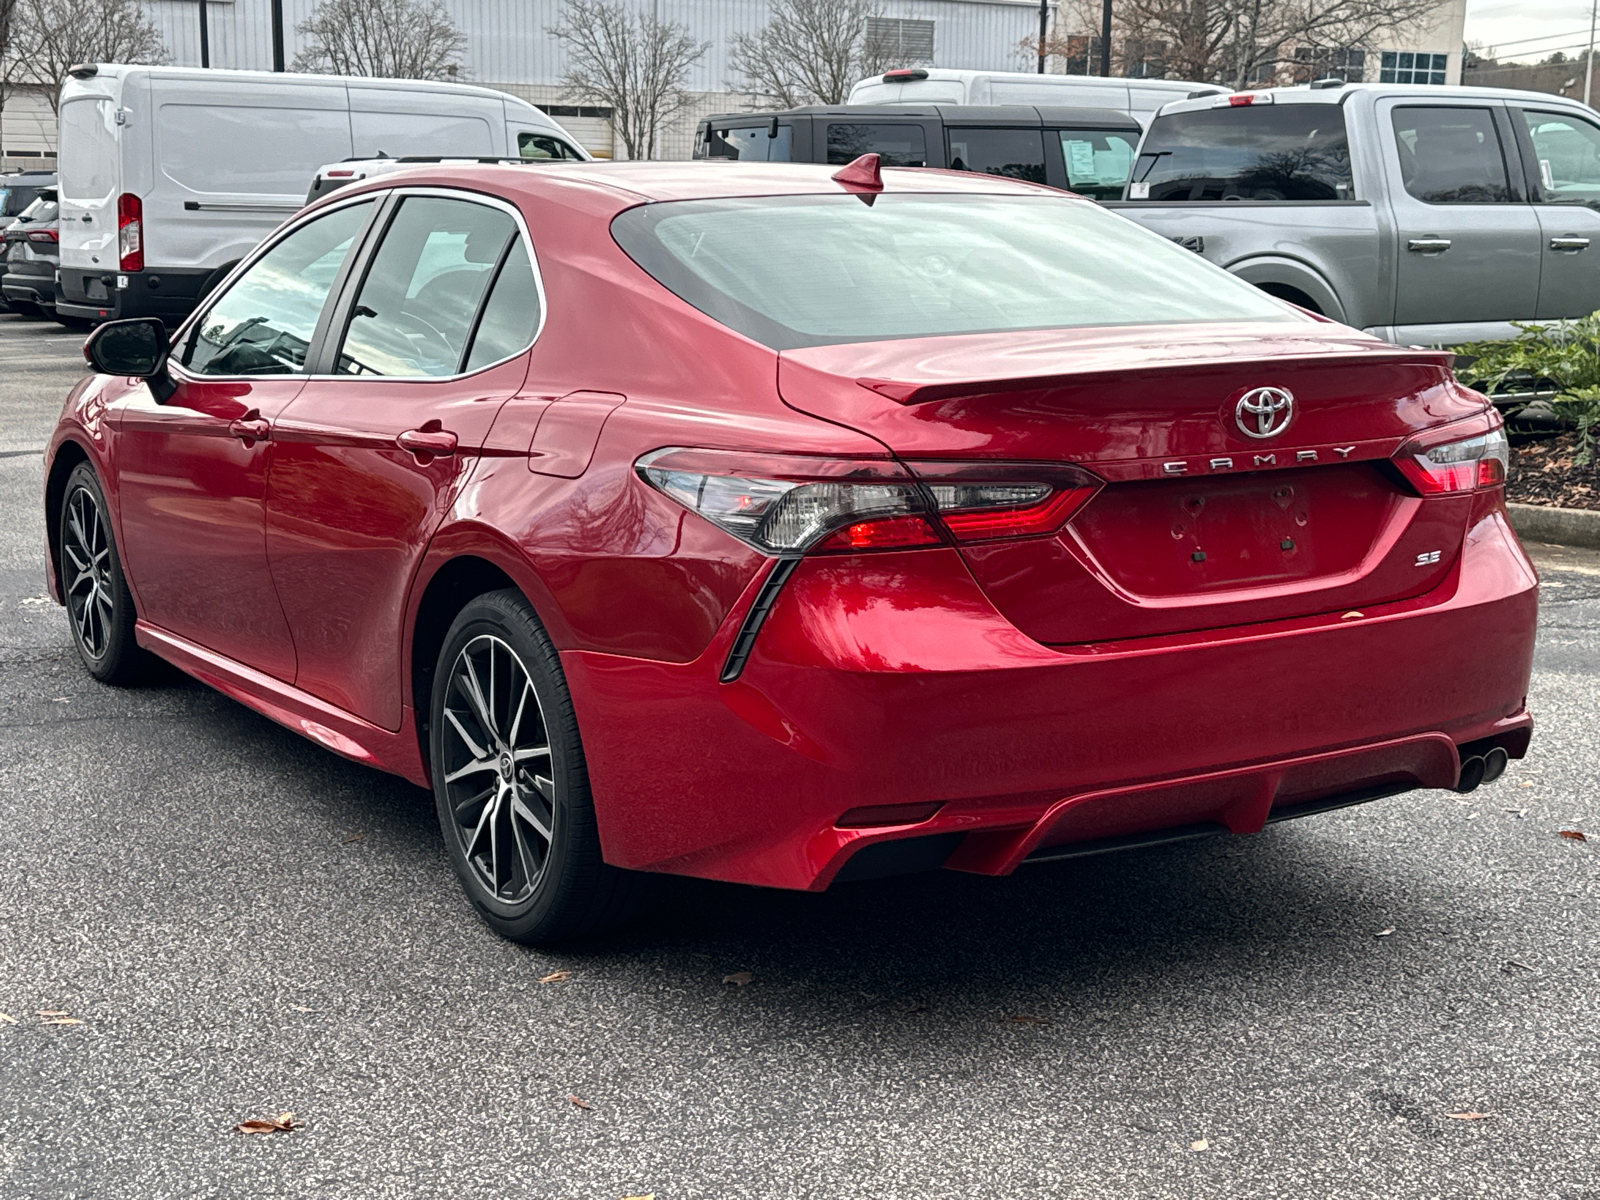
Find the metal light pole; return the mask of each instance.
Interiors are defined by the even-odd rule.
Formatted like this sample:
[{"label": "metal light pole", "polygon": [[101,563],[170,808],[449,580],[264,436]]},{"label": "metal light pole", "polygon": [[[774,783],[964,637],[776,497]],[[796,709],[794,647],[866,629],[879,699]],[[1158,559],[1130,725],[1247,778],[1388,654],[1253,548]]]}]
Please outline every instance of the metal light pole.
[{"label": "metal light pole", "polygon": [[273,72],[285,72],[285,51],[283,21],[283,0],[272,0],[271,7]]},{"label": "metal light pole", "polygon": [[1037,72],[1042,75],[1046,73],[1046,61],[1047,55],[1046,44],[1048,29],[1048,0],[1040,0],[1039,11],[1039,35],[1037,63]]},{"label": "metal light pole", "polygon": [[1100,65],[1100,76],[1105,77],[1110,77],[1112,22],[1112,6],[1113,0],[1103,0],[1102,19]]},{"label": "metal light pole", "polygon": [[1591,26],[1586,64],[1584,98],[1585,105],[1589,105],[1591,100],[1591,89],[1594,66],[1594,57],[1597,9],[1600,9],[1600,0],[1593,0],[1591,8]]},{"label": "metal light pole", "polygon": [[200,66],[205,69],[210,67],[208,13],[208,0],[199,0],[199,32]]}]

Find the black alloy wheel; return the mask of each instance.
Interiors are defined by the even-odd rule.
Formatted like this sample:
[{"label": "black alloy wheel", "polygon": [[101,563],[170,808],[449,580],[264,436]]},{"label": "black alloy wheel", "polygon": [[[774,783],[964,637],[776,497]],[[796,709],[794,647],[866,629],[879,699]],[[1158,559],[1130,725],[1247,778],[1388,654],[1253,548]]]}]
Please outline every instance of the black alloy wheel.
[{"label": "black alloy wheel", "polygon": [[532,609],[519,592],[505,589],[469,601],[447,633],[433,680],[429,733],[431,768],[439,820],[454,868],[470,900],[490,926],[507,938],[528,943],[549,943],[594,935],[624,920],[636,903],[640,878],[604,864],[576,720],[556,653]]},{"label": "black alloy wheel", "polygon": [[103,493],[92,467],[86,462],[78,464],[69,476],[63,498],[59,527],[60,581],[76,649],[83,664],[96,679],[109,684],[126,685],[138,682],[148,674],[152,659],[135,643],[135,609],[124,577]]}]

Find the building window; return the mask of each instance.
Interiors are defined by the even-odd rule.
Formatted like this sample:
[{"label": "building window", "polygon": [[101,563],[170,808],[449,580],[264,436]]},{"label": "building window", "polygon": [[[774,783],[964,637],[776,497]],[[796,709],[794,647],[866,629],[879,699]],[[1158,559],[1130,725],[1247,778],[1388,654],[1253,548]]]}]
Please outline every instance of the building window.
[{"label": "building window", "polygon": [[873,54],[883,60],[900,65],[919,64],[932,64],[934,60],[934,21],[926,20],[872,17],[867,20],[867,42]]},{"label": "building window", "polygon": [[1446,81],[1448,55],[1442,54],[1399,52],[1383,52],[1381,60],[1380,82],[1388,83],[1445,85]]},{"label": "building window", "polygon": [[1291,71],[1292,81],[1297,84],[1309,83],[1320,79],[1337,78],[1349,83],[1363,82],[1365,66],[1365,50],[1356,48],[1316,47],[1303,46],[1295,48],[1294,61]]},{"label": "building window", "polygon": [[1124,60],[1123,71],[1124,77],[1157,79],[1166,77],[1167,42],[1136,39],[1126,39],[1123,48]]}]

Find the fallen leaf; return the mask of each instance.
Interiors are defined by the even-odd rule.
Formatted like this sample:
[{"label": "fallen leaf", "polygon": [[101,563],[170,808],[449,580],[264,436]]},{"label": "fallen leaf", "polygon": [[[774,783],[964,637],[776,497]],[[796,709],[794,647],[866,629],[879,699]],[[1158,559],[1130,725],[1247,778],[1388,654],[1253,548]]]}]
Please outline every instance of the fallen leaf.
[{"label": "fallen leaf", "polygon": [[1204,1152],[1210,1150],[1209,1141],[1206,1139],[1199,1139],[1191,1143],[1190,1148],[1192,1152]]},{"label": "fallen leaf", "polygon": [[312,1008],[300,1005],[293,1005],[292,1007],[296,1012],[309,1013],[314,1011]]},{"label": "fallen leaf", "polygon": [[1574,830],[1561,830],[1558,835],[1563,838],[1580,842],[1587,842],[1585,834],[1580,831]]},{"label": "fallen leaf", "polygon": [[1049,1019],[1037,1016],[1029,1015],[1015,1015],[1007,1018],[1008,1021],[1015,1023],[1038,1024],[1042,1025],[1050,1023]]},{"label": "fallen leaf", "polygon": [[289,1132],[302,1127],[302,1123],[295,1122],[293,1112],[281,1112],[274,1118],[253,1119],[242,1122],[233,1127],[235,1131],[244,1134],[269,1134],[277,1132]]},{"label": "fallen leaf", "polygon": [[576,1107],[588,1111],[592,1111],[593,1105],[573,1094],[569,1094],[569,1101]]},{"label": "fallen leaf", "polygon": [[350,835],[342,840],[341,844],[350,844],[364,840],[365,834],[357,832]]},{"label": "fallen leaf", "polygon": [[23,606],[44,606],[54,603],[47,595],[40,595],[24,598],[19,602]]},{"label": "fallen leaf", "polygon": [[1507,960],[1505,964],[1506,968],[1515,968],[1535,974],[1542,974],[1540,970],[1517,960]]},{"label": "fallen leaf", "polygon": [[1520,784],[1520,788],[1531,788],[1535,785],[1530,781],[1525,781]]},{"label": "fallen leaf", "polygon": [[1377,932],[1375,936],[1380,938],[1392,935],[1395,931],[1395,927],[1391,926]]},{"label": "fallen leaf", "polygon": [[753,982],[755,978],[751,972],[745,971],[739,971],[723,976],[722,984],[732,984],[741,988]]},{"label": "fallen leaf", "polygon": [[68,1017],[50,1017],[42,1020],[41,1024],[49,1026],[70,1026],[83,1024],[82,1020]]},{"label": "fallen leaf", "polygon": [[540,978],[538,982],[544,984],[562,981],[570,978],[570,972],[566,970],[557,970],[546,975]]},{"label": "fallen leaf", "polygon": [[1474,1111],[1468,1111],[1464,1112],[1452,1113],[1443,1114],[1448,1118],[1457,1120],[1472,1121],[1488,1119],[1492,1118],[1496,1114]]},{"label": "fallen leaf", "polygon": [[19,1023],[17,1019],[5,1013],[0,1012],[0,1022],[14,1025]]},{"label": "fallen leaf", "polygon": [[59,1017],[69,1015],[68,1012],[55,1010],[36,1010],[36,1014],[42,1017]]}]

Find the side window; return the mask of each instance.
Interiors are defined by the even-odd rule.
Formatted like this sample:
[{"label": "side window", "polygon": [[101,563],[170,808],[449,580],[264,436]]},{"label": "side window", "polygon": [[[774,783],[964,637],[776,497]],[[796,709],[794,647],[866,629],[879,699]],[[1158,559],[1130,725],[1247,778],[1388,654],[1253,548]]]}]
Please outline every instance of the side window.
[{"label": "side window", "polygon": [[950,164],[953,169],[998,175],[1042,184],[1046,182],[1044,162],[1042,133],[1037,130],[1013,129],[950,129]]},{"label": "side window", "polygon": [[442,377],[460,372],[476,315],[498,265],[517,232],[514,220],[504,210],[469,201],[424,196],[406,196],[390,221],[350,311],[336,364],[335,373],[397,377]]},{"label": "side window", "polygon": [[370,200],[346,206],[301,226],[272,248],[227,289],[195,324],[179,359],[189,371],[203,375],[291,374],[303,371],[311,338],[338,272],[374,207]]},{"label": "side window", "polygon": [[1070,191],[1098,200],[1120,199],[1131,169],[1139,135],[1133,132],[1112,131],[1060,130],[1059,134]]},{"label": "side window", "polygon": [[526,160],[552,160],[581,161],[581,157],[575,150],[562,140],[551,135],[533,133],[528,131],[520,131],[517,136],[519,157]]},{"label": "side window", "polygon": [[827,127],[827,163],[835,165],[847,164],[866,153],[879,153],[882,166],[923,167],[927,165],[926,139],[923,127],[917,124],[869,123],[830,123]]},{"label": "side window", "polygon": [[792,160],[792,125],[779,123],[776,136],[772,135],[771,122],[765,122],[759,125],[740,127],[708,128],[705,141],[696,150],[696,158],[722,158],[743,161],[762,161],[785,162]]},{"label": "side window", "polygon": [[541,312],[540,298],[526,243],[519,236],[498,271],[469,347],[465,369],[470,372],[517,354],[531,343],[538,328]]},{"label": "side window", "polygon": [[1522,115],[1534,147],[1540,182],[1540,199],[1547,203],[1581,203],[1600,208],[1600,127],[1572,115],[1526,111]]},{"label": "side window", "polygon": [[1500,141],[1489,109],[1457,107],[1397,107],[1392,114],[1404,186],[1410,195],[1429,204],[1478,204],[1509,203],[1513,200]]}]

